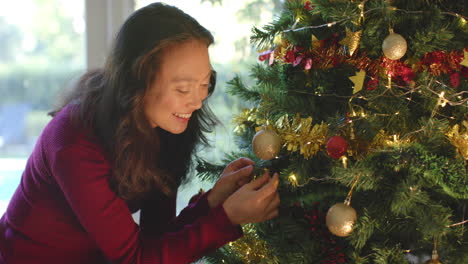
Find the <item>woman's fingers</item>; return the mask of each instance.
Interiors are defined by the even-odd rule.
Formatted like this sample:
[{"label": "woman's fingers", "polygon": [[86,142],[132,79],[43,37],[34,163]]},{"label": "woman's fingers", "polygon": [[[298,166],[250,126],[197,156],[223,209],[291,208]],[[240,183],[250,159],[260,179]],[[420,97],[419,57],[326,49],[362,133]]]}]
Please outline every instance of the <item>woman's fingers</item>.
[{"label": "woman's fingers", "polygon": [[247,166],[253,166],[255,163],[250,159],[243,157],[233,161],[226,166],[225,171],[228,172],[232,172],[240,169]]},{"label": "woman's fingers", "polygon": [[277,210],[278,206],[280,205],[280,201],[279,194],[277,192],[273,197],[273,198],[267,206],[265,212],[266,210],[267,214],[273,211]]},{"label": "woman's fingers", "polygon": [[270,178],[268,170],[260,177],[242,187],[231,195],[223,204],[227,214],[232,223],[236,224],[261,222],[272,218],[278,215],[278,207],[280,203],[280,199],[277,190],[279,182],[279,177],[277,173],[274,174],[272,178]]},{"label": "woman's fingers", "polygon": [[278,174],[276,172],[270,180],[269,178],[269,182],[260,189],[258,191],[258,198],[261,199],[267,199],[277,191],[277,189],[279,182]]},{"label": "woman's fingers", "polygon": [[266,173],[264,174],[248,184],[249,188],[252,190],[257,190],[259,189],[267,183],[270,178],[269,179],[268,173]]}]

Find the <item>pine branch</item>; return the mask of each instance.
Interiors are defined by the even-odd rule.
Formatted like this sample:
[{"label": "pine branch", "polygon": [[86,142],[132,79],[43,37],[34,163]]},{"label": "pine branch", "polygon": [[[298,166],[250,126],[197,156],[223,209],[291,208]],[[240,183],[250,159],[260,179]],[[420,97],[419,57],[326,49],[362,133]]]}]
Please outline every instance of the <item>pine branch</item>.
[{"label": "pine branch", "polygon": [[237,76],[232,79],[232,80],[228,81],[227,86],[228,84],[228,92],[229,94],[237,96],[246,101],[248,101],[255,102],[260,100],[260,94],[257,92],[249,90],[242,81],[240,77],[241,76]]}]

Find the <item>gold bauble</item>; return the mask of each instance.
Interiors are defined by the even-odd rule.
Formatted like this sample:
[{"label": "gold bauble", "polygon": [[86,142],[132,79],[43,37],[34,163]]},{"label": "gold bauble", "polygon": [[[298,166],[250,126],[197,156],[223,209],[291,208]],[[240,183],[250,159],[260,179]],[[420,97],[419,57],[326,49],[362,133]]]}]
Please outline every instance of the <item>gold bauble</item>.
[{"label": "gold bauble", "polygon": [[407,50],[407,43],[405,39],[400,35],[395,33],[392,33],[386,37],[383,42],[382,47],[383,52],[386,57],[392,60],[397,60],[404,56]]},{"label": "gold bauble", "polygon": [[276,132],[266,129],[262,129],[255,134],[252,141],[253,151],[257,157],[263,160],[269,160],[275,158],[278,154],[280,150],[281,146],[281,139]]},{"label": "gold bauble", "polygon": [[357,219],[357,214],[354,208],[344,203],[337,203],[328,210],[326,217],[326,224],[330,232],[339,237],[344,237],[348,236],[352,233],[354,224]]}]

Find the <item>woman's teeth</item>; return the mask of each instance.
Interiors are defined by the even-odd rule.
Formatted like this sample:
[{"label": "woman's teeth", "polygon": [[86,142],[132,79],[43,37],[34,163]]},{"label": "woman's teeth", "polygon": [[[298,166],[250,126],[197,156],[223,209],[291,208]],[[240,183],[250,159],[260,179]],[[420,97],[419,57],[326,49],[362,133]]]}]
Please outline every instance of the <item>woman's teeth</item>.
[{"label": "woman's teeth", "polygon": [[181,114],[175,113],[174,115],[181,118],[185,118],[186,119],[191,117],[191,114]]}]

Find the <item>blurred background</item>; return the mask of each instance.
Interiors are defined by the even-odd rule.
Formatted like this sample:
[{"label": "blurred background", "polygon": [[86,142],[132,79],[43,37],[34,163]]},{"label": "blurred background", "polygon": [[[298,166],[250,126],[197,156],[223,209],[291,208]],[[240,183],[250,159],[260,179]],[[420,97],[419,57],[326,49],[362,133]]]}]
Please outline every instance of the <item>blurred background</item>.
[{"label": "blurred background", "polygon": [[[41,131],[50,119],[47,114],[52,108],[60,92],[70,86],[73,81],[88,69],[101,66],[115,33],[121,24],[131,12],[155,1],[141,0],[27,0],[14,1],[0,0],[0,176],[0,217],[5,211],[9,201],[18,185],[27,160]],[[210,49],[211,61],[218,74],[217,89],[210,101],[210,105],[223,124],[211,136],[213,148],[205,150],[201,155],[206,159],[212,161],[220,161],[223,153],[233,150],[236,146],[232,139],[231,118],[243,108],[243,104],[226,93],[226,82],[236,75],[241,75],[248,84],[249,80],[248,74],[249,66],[257,61],[258,51],[253,50],[249,42],[250,31],[253,26],[260,26],[269,22],[280,8],[282,0],[169,0],[161,2],[176,6],[192,16],[213,33],[216,42]],[[178,210],[185,206],[189,198],[201,188],[208,189],[213,184],[196,180],[180,188]]]}]

